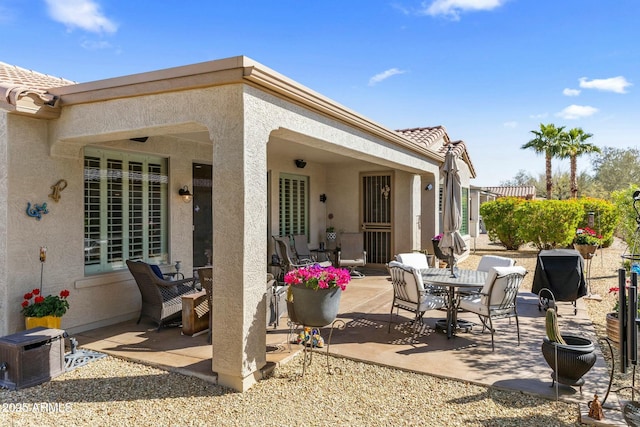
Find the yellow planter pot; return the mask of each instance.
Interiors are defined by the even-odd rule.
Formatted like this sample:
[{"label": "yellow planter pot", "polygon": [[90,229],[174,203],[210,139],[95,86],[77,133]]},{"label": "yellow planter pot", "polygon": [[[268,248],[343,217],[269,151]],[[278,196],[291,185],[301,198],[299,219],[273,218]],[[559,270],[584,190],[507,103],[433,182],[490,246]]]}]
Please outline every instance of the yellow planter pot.
[{"label": "yellow planter pot", "polygon": [[53,329],[60,329],[61,323],[61,317],[51,316],[45,316],[43,317],[25,317],[25,325],[26,329],[31,329],[40,326]]}]

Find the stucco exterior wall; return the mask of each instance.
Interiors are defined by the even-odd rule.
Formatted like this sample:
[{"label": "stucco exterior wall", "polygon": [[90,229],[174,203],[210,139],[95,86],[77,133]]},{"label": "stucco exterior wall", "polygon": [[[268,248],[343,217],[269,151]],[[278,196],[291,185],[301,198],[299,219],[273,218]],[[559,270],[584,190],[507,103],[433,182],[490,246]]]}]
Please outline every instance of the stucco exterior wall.
[{"label": "stucco exterior wall", "polygon": [[[8,119],[7,133],[11,142],[8,147],[9,162],[6,169],[8,177],[0,183],[6,185],[9,202],[6,211],[8,220],[6,244],[11,248],[6,257],[6,280],[0,280],[0,293],[7,292],[0,304],[8,300],[7,310],[1,310],[7,321],[0,323],[0,334],[11,333],[25,328],[20,308],[24,293],[40,286],[39,247],[47,246],[47,260],[43,267],[43,291],[45,295],[58,293],[63,289],[70,290],[70,309],[62,320],[62,327],[72,332],[88,329],[136,317],[139,313],[140,299],[138,288],[127,272],[84,276],[84,234],[83,165],[82,148],[78,145],[76,158],[49,156],[48,122],[12,115]],[[202,158],[210,163],[212,158],[212,145],[177,143],[169,136],[152,137],[144,144],[127,141],[106,141],[96,145],[115,150],[152,154],[168,158],[170,183],[168,192],[170,237],[168,263],[181,258],[186,271],[190,271],[192,254],[191,225],[192,205],[184,203],[177,195],[177,189],[188,183],[191,189],[191,161]],[[50,212],[39,221],[26,215],[27,202],[42,204],[46,202]],[[51,188],[59,179],[65,179],[68,184],[58,203],[48,198]]]},{"label": "stucco exterior wall", "polygon": [[[394,185],[394,210],[400,217],[394,220],[394,245],[411,248],[419,246],[417,225],[420,194],[420,187],[414,177],[417,170],[438,174],[438,166],[402,149],[392,148],[389,144],[363,132],[359,132],[341,123],[264,93],[248,86],[247,93],[256,99],[252,104],[262,121],[267,120],[273,123],[266,127],[276,129],[271,134],[271,138],[279,138],[291,143],[317,148],[351,158],[346,162],[342,161],[325,165],[309,161],[304,169],[296,168],[292,157],[269,157],[269,168],[271,172],[271,184],[270,191],[273,196],[270,213],[272,234],[278,234],[278,213],[277,198],[279,173],[284,172],[309,176],[311,189],[310,202],[311,221],[313,225],[310,238],[312,247],[317,247],[318,242],[324,238],[324,228],[328,223],[325,215],[333,212],[332,224],[338,232],[356,232],[361,230],[360,203],[360,173],[365,172],[395,173],[394,180],[399,179]],[[327,201],[324,205],[318,200],[321,193],[327,194]],[[313,219],[321,220],[315,225]]]},{"label": "stucco exterior wall", "polygon": [[[24,293],[39,287],[42,267],[43,295],[58,294],[63,288],[73,290],[72,281],[83,261],[82,161],[54,160],[48,156],[47,122],[19,116],[9,116],[7,126],[9,136],[7,174],[7,245],[11,249],[7,254],[7,278],[6,283],[9,318],[3,332],[12,332],[24,328],[24,321],[19,312]],[[36,204],[47,204],[49,211],[40,221],[26,214],[27,203]],[[61,200],[57,203],[48,198],[52,186],[60,179],[67,179],[68,187],[61,192]],[[42,245],[48,248],[46,261],[42,266],[39,260],[39,249]]]},{"label": "stucco exterior wall", "polygon": [[[268,168],[271,173],[270,192],[272,196],[269,208],[270,212],[271,223],[269,225],[270,235],[279,235],[279,178],[281,173],[291,174],[305,176],[309,177],[309,208],[310,240],[309,247],[313,248],[317,248],[320,241],[324,241],[326,215],[329,213],[328,206],[331,201],[332,195],[327,192],[326,178],[327,172],[330,166],[312,161],[308,161],[304,169],[296,168],[293,157],[272,156],[268,156]],[[323,203],[319,201],[320,194],[327,194],[327,203]],[[273,253],[273,241],[269,242],[270,253]]]},{"label": "stucco exterior wall", "polygon": [[7,236],[8,196],[8,129],[7,127],[8,115],[4,112],[0,110],[0,335],[3,335],[8,329],[8,322],[10,315],[8,292],[8,250]]}]

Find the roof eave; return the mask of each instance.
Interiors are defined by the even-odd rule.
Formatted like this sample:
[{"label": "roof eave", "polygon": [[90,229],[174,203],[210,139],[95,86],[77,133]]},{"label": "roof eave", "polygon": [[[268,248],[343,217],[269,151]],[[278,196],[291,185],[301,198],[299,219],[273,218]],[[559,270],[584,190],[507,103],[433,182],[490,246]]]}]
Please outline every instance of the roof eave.
[{"label": "roof eave", "polygon": [[429,158],[441,162],[445,157],[432,150],[417,146],[413,140],[383,126],[353,111],[314,91],[305,87],[266,67],[259,67],[255,66],[245,67],[245,79],[256,86],[277,94],[320,113],[361,129],[369,133]]},{"label": "roof eave", "polygon": [[372,121],[269,68],[245,56],[239,56],[218,60],[104,80],[54,88],[49,91],[60,97],[63,106],[120,98],[230,84],[248,84],[342,122],[359,128],[364,131],[417,153],[429,159],[442,162],[445,158],[437,152],[417,146],[409,139]]}]

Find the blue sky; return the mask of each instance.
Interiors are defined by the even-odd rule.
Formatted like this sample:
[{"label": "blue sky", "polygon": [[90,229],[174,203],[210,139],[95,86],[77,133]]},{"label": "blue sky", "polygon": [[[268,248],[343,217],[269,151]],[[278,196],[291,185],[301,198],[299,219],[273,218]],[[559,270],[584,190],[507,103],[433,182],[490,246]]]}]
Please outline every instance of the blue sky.
[{"label": "blue sky", "polygon": [[[520,149],[542,122],[570,128],[579,127],[595,135],[590,141],[599,146],[637,147],[640,130],[640,3],[636,0],[605,2],[598,0],[398,0],[386,1],[364,0],[197,1],[51,0],[0,0],[0,61],[79,82],[91,81],[240,55],[245,55],[391,129],[444,125],[453,140],[465,140],[478,175],[473,184],[483,186],[497,185],[523,169],[536,176],[544,171],[544,157]],[[589,171],[588,157],[579,158],[578,169]],[[555,161],[554,170],[568,171],[567,163]]]}]

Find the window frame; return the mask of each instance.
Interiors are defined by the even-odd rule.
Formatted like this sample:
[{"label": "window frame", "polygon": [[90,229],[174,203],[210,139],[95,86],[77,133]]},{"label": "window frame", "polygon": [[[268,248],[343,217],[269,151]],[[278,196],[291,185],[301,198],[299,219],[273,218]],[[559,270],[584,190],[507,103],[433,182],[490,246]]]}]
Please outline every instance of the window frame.
[{"label": "window frame", "polygon": [[286,173],[280,173],[278,186],[279,190],[279,221],[278,228],[280,236],[305,234],[309,238],[310,231],[309,222],[309,205],[310,201],[309,188],[309,176]]},{"label": "window frame", "polygon": [[138,259],[151,263],[158,264],[166,261],[168,252],[168,159],[160,156],[130,153],[93,147],[85,147],[83,159],[84,215],[84,237],[85,247],[84,270],[86,275],[124,270],[128,259]]}]

